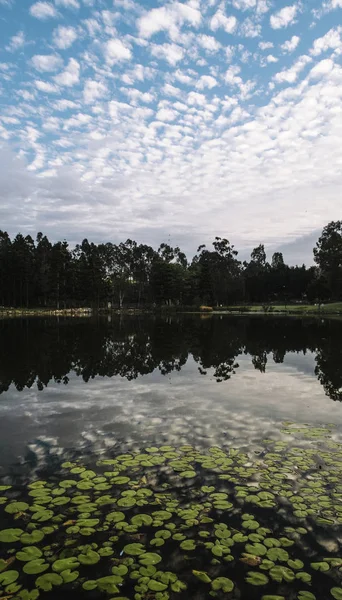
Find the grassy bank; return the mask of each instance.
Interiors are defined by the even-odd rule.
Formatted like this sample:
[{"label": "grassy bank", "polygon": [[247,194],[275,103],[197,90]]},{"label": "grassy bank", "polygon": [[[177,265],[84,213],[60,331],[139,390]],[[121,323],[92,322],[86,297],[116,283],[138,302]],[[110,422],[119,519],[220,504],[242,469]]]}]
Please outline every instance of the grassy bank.
[{"label": "grassy bank", "polygon": [[274,314],[281,313],[301,315],[302,314],[314,314],[318,315],[327,314],[342,314],[342,302],[338,302],[334,303],[330,303],[319,306],[317,305],[306,305],[302,304],[288,305],[258,305],[236,306],[223,307],[213,311],[214,312],[244,313],[246,314],[251,313]]},{"label": "grassy bank", "polygon": [[283,305],[238,305],[218,307],[205,307],[205,311],[198,307],[164,306],[151,309],[152,307],[136,309],[125,307],[121,310],[117,309],[100,309],[97,311],[93,311],[89,308],[55,309],[51,308],[14,308],[0,307],[0,317],[46,316],[75,316],[80,317],[95,314],[105,315],[112,314],[130,314],[173,313],[200,314],[204,315],[221,314],[227,314],[231,315],[238,314],[250,314],[275,315],[279,314],[294,315],[315,315],[319,316],[324,315],[342,315],[342,302],[336,302],[325,304],[320,306],[316,305],[293,304]]}]

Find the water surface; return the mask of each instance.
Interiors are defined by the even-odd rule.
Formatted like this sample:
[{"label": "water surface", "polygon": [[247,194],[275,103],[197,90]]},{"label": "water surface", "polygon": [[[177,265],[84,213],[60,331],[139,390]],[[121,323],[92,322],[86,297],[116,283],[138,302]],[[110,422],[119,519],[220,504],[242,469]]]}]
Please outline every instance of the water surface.
[{"label": "water surface", "polygon": [[[54,589],[43,591],[37,573],[25,575],[21,591],[4,585],[4,594],[23,600],[34,600],[33,589],[50,599],[61,593],[91,600],[117,598],[166,600],[176,598],[225,598],[262,600],[294,599],[307,600],[331,598],[342,598],[340,553],[342,517],[342,323],[326,320],[223,316],[150,318],[125,317],[108,318],[7,320],[0,322],[0,457],[2,483],[14,486],[4,491],[4,511],[0,515],[0,531],[15,527],[23,533],[12,544],[17,554],[27,541],[26,533],[46,528],[44,540],[35,546],[47,569],[64,576]],[[159,555],[160,567],[139,574],[142,581],[131,580],[131,573],[143,568],[139,558],[130,558],[127,545],[141,542],[143,551]],[[73,581],[54,569],[55,561],[70,555],[78,562],[77,578]],[[87,589],[88,569],[77,559],[92,550],[107,552],[93,565],[90,580],[99,582],[92,591]],[[112,512],[123,512],[123,530],[110,520]],[[99,583],[114,570],[118,585]],[[73,499],[83,493],[86,498],[79,514]],[[22,582],[22,565],[17,557],[12,567]],[[148,502],[136,495],[140,489],[148,489]],[[163,510],[172,516],[157,519],[155,511]],[[82,468],[93,474],[84,485]],[[133,519],[142,513],[148,516],[145,523]],[[3,558],[10,556],[5,540]],[[62,493],[66,505],[55,501]],[[72,524],[66,535],[63,522]],[[15,501],[25,502],[16,511]],[[64,480],[73,482],[64,489]],[[168,580],[170,571],[177,580]]]}]

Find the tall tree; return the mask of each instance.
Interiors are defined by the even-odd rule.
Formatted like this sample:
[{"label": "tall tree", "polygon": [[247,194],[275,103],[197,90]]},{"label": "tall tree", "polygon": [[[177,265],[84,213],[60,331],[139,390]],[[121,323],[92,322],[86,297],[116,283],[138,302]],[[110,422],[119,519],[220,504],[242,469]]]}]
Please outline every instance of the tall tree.
[{"label": "tall tree", "polygon": [[328,284],[333,298],[336,299],[340,298],[342,287],[342,221],[332,221],[324,228],[315,248],[313,249],[314,255],[314,260],[321,270],[321,271],[327,278]]}]

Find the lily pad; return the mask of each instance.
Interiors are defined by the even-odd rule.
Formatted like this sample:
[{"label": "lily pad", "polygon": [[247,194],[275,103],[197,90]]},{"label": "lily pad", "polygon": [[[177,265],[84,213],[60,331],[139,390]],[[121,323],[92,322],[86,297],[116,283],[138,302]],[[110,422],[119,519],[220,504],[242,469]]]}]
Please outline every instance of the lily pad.
[{"label": "lily pad", "polygon": [[218,577],[211,582],[211,586],[214,591],[217,591],[222,590],[222,592],[227,593],[233,591],[234,587],[234,583],[228,578],[222,577]]},{"label": "lily pad", "polygon": [[251,571],[247,573],[246,582],[254,586],[259,586],[266,585],[269,581],[268,577],[264,574],[256,571]]},{"label": "lily pad", "polygon": [[194,576],[204,583],[211,583],[212,580],[211,579],[206,572],[194,570],[192,572]]},{"label": "lily pad", "polygon": [[81,561],[80,561],[75,557],[69,557],[71,558],[60,559],[56,560],[53,564],[52,566],[52,570],[58,573],[59,573],[66,570],[72,570],[76,569],[79,565]]},{"label": "lily pad", "polygon": [[159,592],[163,591],[167,589],[167,585],[153,579],[150,579],[148,583],[148,589],[154,592]]},{"label": "lily pad", "polygon": [[47,573],[43,575],[42,575],[36,579],[36,586],[44,591],[51,591],[53,587],[53,586],[57,586],[62,585],[63,581],[63,579],[59,574],[55,573]]},{"label": "lily pad", "polygon": [[11,584],[16,581],[19,577],[19,572],[15,570],[10,570],[0,573],[0,584],[4,586],[10,585]]},{"label": "lily pad", "polygon": [[288,568],[283,566],[278,565],[276,566],[271,568],[269,572],[270,575],[273,580],[278,582],[280,583],[283,581],[287,582],[291,582],[295,579],[295,575],[293,571],[292,570]]},{"label": "lily pad", "polygon": [[69,569],[67,569],[63,571],[59,574],[62,576],[64,583],[70,583],[76,580],[79,576],[79,572],[77,571],[73,571]]},{"label": "lily pad", "polygon": [[29,507],[29,505],[25,502],[12,502],[5,507],[5,512],[10,513],[8,514],[13,514],[21,512],[25,512]]},{"label": "lily pad", "polygon": [[21,535],[24,533],[22,529],[17,528],[13,528],[11,529],[7,529],[0,531],[0,542],[5,543],[13,543],[19,541]]},{"label": "lily pad", "polygon": [[33,560],[42,556],[42,551],[38,548],[34,546],[27,546],[29,547],[24,547],[19,551],[16,554],[16,558],[21,561],[26,562]]},{"label": "lily pad", "polygon": [[145,553],[146,551],[144,546],[140,543],[131,543],[133,544],[128,544],[123,548],[123,552],[126,554],[134,556],[140,556],[140,555]]},{"label": "lily pad", "polygon": [[162,560],[160,556],[158,554],[154,553],[144,553],[146,554],[141,554],[138,559],[140,563],[141,564],[145,566],[158,564]]},{"label": "lily pad", "polygon": [[246,544],[245,548],[247,553],[257,556],[263,556],[267,553],[267,548],[263,545],[259,543],[254,543],[256,544]]},{"label": "lily pad", "polygon": [[331,595],[336,599],[334,600],[342,600],[342,588],[340,587],[335,587],[330,590]]},{"label": "lily pad", "polygon": [[33,574],[33,575],[42,573],[48,569],[49,568],[49,564],[45,562],[45,558],[38,558],[26,563],[23,567],[23,572],[27,574]]}]

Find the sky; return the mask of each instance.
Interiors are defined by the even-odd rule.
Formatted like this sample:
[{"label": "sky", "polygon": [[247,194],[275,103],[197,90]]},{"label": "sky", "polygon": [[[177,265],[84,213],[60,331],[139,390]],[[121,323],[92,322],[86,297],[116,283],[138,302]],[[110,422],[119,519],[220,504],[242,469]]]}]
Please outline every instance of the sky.
[{"label": "sky", "polygon": [[283,0],[197,0],[162,2],[151,0],[0,0],[0,227],[12,235],[44,233],[53,241],[66,238],[73,245],[86,237],[95,242],[121,242],[128,238],[157,247],[162,241],[178,245],[191,256],[202,242],[210,245],[215,236],[227,237],[244,258],[258,243],[264,243],[267,250],[286,249],[290,263],[312,262],[312,247],[327,222],[340,219],[342,180],[342,0],[317,0],[288,2]]}]

